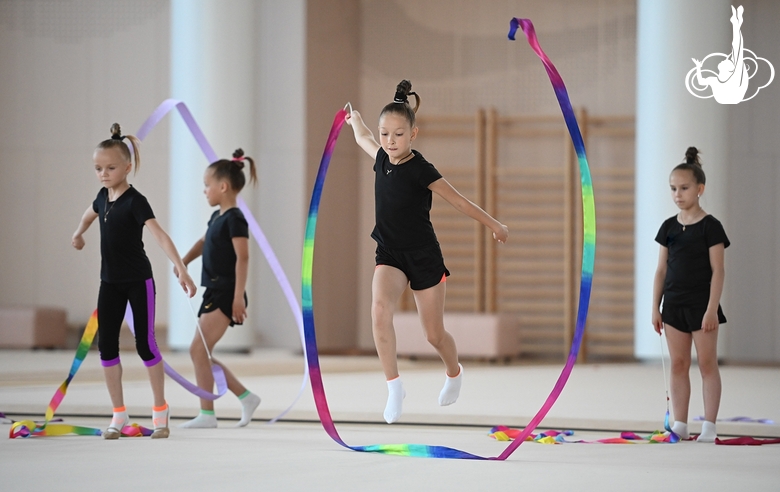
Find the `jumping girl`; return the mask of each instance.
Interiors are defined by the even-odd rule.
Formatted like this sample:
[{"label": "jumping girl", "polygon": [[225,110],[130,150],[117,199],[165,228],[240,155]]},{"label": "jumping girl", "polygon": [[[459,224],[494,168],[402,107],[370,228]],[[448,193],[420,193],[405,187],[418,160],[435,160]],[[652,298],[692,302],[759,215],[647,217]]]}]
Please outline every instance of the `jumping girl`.
[{"label": "jumping girl", "polygon": [[726,319],[719,305],[724,281],[724,250],[730,243],[720,222],[702,209],[698,201],[704,192],[706,179],[695,147],[689,147],[686,152],[686,162],[675,167],[670,176],[671,195],[680,212],[663,223],[656,237],[660,247],[659,261],[654,280],[652,321],[655,331],[660,334],[665,327],[671,360],[671,395],[675,422],[671,429],[683,439],[689,439],[687,422],[690,393],[689,371],[691,362],[691,343],[695,345],[702,380],[705,416],[698,442],[713,442],[717,436],[716,422],[721,396],[721,382],[717,359],[717,341],[719,324],[725,323]]},{"label": "jumping girl", "polygon": [[[358,145],[375,160],[375,226],[371,237],[377,242],[376,263],[372,286],[372,330],[377,351],[387,380],[388,396],[384,417],[387,423],[397,422],[401,415],[405,392],[398,372],[393,314],[396,305],[406,286],[410,284],[427,340],[436,350],[446,367],[445,384],[439,396],[439,404],[443,406],[455,403],[459,395],[463,374],[454,339],[446,330],[443,323],[447,270],[430,218],[433,191],[462,213],[480,222],[493,231],[493,237],[503,244],[508,238],[508,229],[462,195],[418,152],[411,148],[419,130],[415,123],[415,115],[420,103],[419,95],[411,91],[411,82],[404,80],[397,87],[394,100],[382,109],[379,119],[379,144],[356,110],[347,115],[346,122],[351,125]],[[416,102],[414,109],[408,102],[408,95],[414,95]]]},{"label": "jumping girl", "polygon": [[[206,234],[196,242],[183,259],[185,266],[199,256],[203,256],[201,284],[206,288],[199,314],[199,324],[208,347],[208,354],[199,333],[195,334],[190,350],[199,387],[212,392],[214,380],[208,355],[227,330],[228,326],[241,325],[246,318],[247,298],[245,291],[248,269],[248,224],[237,205],[237,196],[247,182],[243,170],[245,161],[249,162],[250,180],[256,184],[257,179],[254,161],[239,149],[233,153],[233,160],[222,159],[210,164],[204,174],[204,192],[209,205],[220,207],[211,216]],[[224,364],[219,363],[225,374],[229,390],[238,397],[242,406],[242,416],[236,427],[246,426],[251,420],[253,413],[260,403],[260,397],[246,389]],[[217,423],[212,400],[201,399],[200,415],[180,426],[187,428],[217,428]]]},{"label": "jumping girl", "polygon": [[156,220],[147,199],[128,183],[127,178],[132,169],[131,153],[124,139],[128,139],[132,145],[136,173],[140,164],[138,139],[130,135],[122,136],[120,126],[115,123],[111,128],[111,138],[100,143],[94,152],[93,159],[97,176],[103,186],[91,206],[87,208],[72,238],[72,245],[79,251],[85,246],[83,235],[95,219],[99,219],[101,242],[101,281],[98,300],[98,346],[110,397],[114,408],[111,423],[102,436],[106,439],[118,439],[129,418],[123,401],[122,374],[119,353],[119,334],[128,301],[131,307],[135,324],[136,349],[148,370],[154,398],[154,405],[152,414],[154,429],[151,438],[167,438],[169,434],[168,422],[169,409],[164,396],[164,370],[161,355],[156,343],[154,329],[155,307],[155,287],[151,266],[144,249],[142,228],[147,227],[158,244],[181,273],[178,277],[180,285],[191,298],[195,293],[196,287],[187,272],[172,241]]}]

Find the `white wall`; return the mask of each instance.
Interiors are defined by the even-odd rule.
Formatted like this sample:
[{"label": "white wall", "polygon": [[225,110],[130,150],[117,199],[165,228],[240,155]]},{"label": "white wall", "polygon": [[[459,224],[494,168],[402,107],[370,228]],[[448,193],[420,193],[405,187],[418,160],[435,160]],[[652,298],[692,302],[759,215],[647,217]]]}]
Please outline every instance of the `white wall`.
[{"label": "white wall", "polygon": [[[121,123],[124,133],[134,133],[155,106],[168,95],[169,66],[168,45],[169,15],[167,2],[148,0],[122,2],[87,0],[76,2],[30,1],[0,1],[0,206],[4,212],[0,217],[0,304],[49,305],[67,307],[69,323],[85,323],[96,306],[100,267],[99,232],[96,223],[85,235],[87,245],[80,253],[70,246],[71,237],[84,210],[89,206],[100,188],[93,171],[92,152],[97,144],[110,136],[109,128],[114,121]],[[147,196],[163,228],[168,226],[167,162],[168,130],[165,124],[152,133],[141,148],[141,171],[129,181]],[[157,277],[170,268],[159,248],[150,244],[147,248]],[[166,297],[160,295],[158,312],[166,313]],[[165,283],[158,280],[158,291],[164,292]]]},{"label": "white wall", "polygon": [[[780,255],[780,149],[777,144],[780,127],[780,81],[776,75],[775,80],[751,100],[729,109],[729,164],[724,191],[728,196],[727,229],[732,245],[726,251],[726,292],[728,304],[725,313],[729,321],[724,327],[728,359],[759,362],[780,361]],[[780,23],[780,3],[773,0],[745,0],[740,3],[745,7],[744,22],[742,30],[745,46],[772,63],[776,71],[780,70],[780,38],[777,28]]]}]

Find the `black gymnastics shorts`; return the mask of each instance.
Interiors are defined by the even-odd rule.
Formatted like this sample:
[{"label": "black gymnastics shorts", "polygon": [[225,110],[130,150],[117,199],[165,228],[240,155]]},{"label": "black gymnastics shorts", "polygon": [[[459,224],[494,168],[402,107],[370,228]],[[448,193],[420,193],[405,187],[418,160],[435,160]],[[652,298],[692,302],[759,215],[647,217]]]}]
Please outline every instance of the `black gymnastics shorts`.
[{"label": "black gymnastics shorts", "polygon": [[[224,289],[206,288],[201,306],[198,313],[198,317],[202,314],[212,312],[218,309],[226,315],[230,321],[230,326],[240,325],[244,323],[234,323],[232,316],[232,306],[234,298],[234,290],[230,289]],[[248,299],[245,292],[244,297],[245,305],[248,306]]]},{"label": "black gymnastics shorts", "polygon": [[[685,333],[691,333],[700,330],[703,318],[707,308],[693,308],[674,306],[669,306],[664,304],[662,312],[662,319],[663,323]],[[717,314],[719,323],[723,325],[727,321],[719,305]]]},{"label": "black gymnastics shorts", "polygon": [[392,250],[377,244],[376,253],[376,266],[382,265],[391,266],[400,270],[404,273],[409,281],[412,290],[424,290],[437,285],[451,274],[446,268],[440,247],[437,243],[430,246],[418,249],[408,250]]}]

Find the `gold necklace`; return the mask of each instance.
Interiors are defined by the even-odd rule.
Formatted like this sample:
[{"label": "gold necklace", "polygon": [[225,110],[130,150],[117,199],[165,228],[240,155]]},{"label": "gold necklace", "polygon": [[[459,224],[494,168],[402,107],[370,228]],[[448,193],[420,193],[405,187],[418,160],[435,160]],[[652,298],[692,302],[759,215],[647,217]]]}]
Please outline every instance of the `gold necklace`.
[{"label": "gold necklace", "polygon": [[109,214],[111,210],[112,210],[118,199],[112,202],[110,209],[108,206],[108,194],[107,192],[106,199],[106,200],[104,208],[106,211],[104,215],[104,223],[106,223]]}]

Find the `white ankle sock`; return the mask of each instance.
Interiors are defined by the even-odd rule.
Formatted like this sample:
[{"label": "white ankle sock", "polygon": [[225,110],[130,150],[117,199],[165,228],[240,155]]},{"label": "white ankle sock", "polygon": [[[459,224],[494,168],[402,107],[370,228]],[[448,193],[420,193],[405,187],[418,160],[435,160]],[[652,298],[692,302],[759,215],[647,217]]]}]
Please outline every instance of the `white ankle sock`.
[{"label": "white ankle sock", "polygon": [[396,377],[396,378],[387,382],[388,392],[388,396],[385,410],[384,411],[384,418],[388,424],[398,421],[402,413],[402,408],[403,400],[406,394],[400,377]]},{"label": "white ankle sock", "polygon": [[242,406],[242,416],[240,421],[236,425],[236,427],[242,427],[248,425],[251,421],[253,414],[255,410],[259,405],[261,401],[260,397],[253,393],[250,393],[243,397],[239,399]]},{"label": "white ankle sock", "polygon": [[461,387],[462,382],[463,368],[461,364],[458,364],[459,370],[458,374],[452,378],[447,374],[444,386],[439,395],[439,402],[440,406],[445,406],[453,404],[457,401]]},{"label": "white ankle sock", "polygon": [[704,421],[702,425],[702,429],[701,434],[697,437],[697,442],[708,443],[713,443],[717,437],[716,424],[712,422],[708,421]]},{"label": "white ankle sock", "polygon": [[126,411],[120,412],[114,412],[112,418],[111,423],[109,427],[116,429],[121,432],[124,427],[128,425],[129,419],[128,415]]},{"label": "white ankle sock", "polygon": [[206,413],[202,410],[195,418],[184,423],[179,425],[180,428],[217,428],[218,424],[217,419],[212,410],[210,413]]},{"label": "white ankle sock", "polygon": [[679,421],[675,421],[672,426],[672,431],[680,437],[680,439],[686,440],[690,437],[687,426],[687,423]]}]

